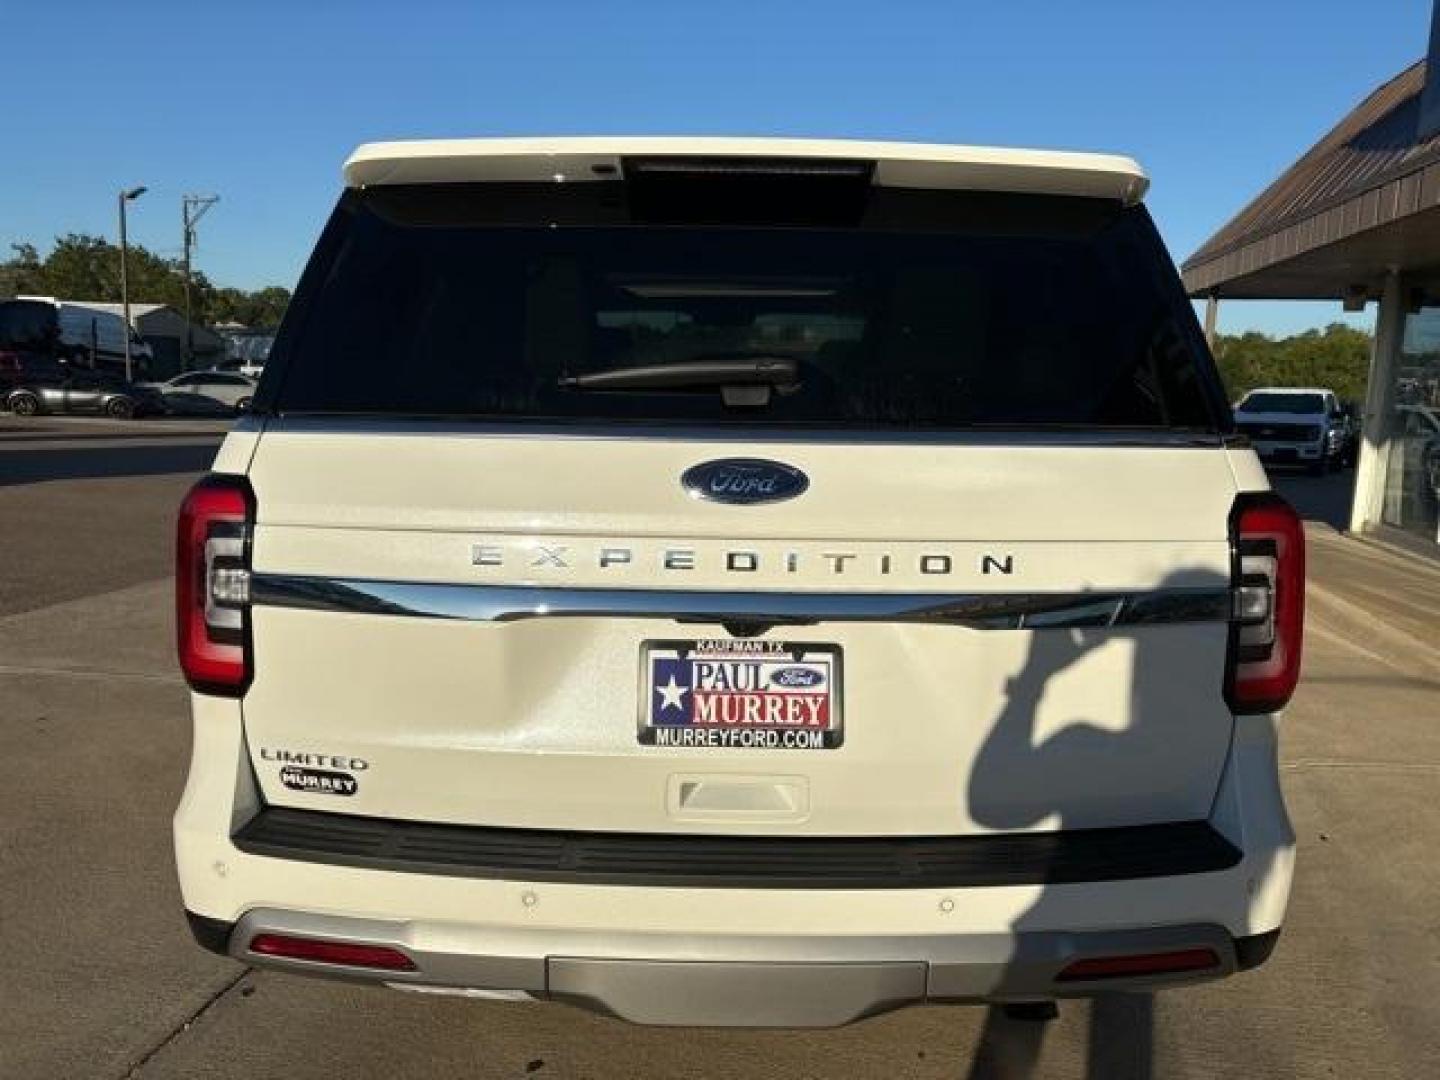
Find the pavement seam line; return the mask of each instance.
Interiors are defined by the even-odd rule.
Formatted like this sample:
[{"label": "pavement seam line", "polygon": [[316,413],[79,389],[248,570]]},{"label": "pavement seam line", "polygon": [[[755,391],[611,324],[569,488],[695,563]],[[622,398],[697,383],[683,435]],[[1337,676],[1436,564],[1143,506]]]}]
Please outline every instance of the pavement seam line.
[{"label": "pavement seam line", "polygon": [[1418,573],[1423,576],[1437,576],[1435,567],[1422,555],[1408,551],[1372,537],[1361,536],[1357,539],[1369,552],[1377,557],[1376,561],[1387,563],[1393,568],[1405,573],[1413,575]]},{"label": "pavement seam line", "polygon": [[[1339,620],[1363,621],[1374,636],[1419,653],[1427,666],[1440,668],[1440,651],[1406,631],[1383,622],[1369,609],[1346,599],[1312,581],[1307,583],[1308,600],[1315,601],[1311,609],[1330,607],[1332,612]],[[1386,663],[1397,670],[1407,670],[1388,660],[1358,646],[1352,641],[1337,633],[1338,637],[1357,651]],[[1320,610],[1312,610],[1311,615],[1321,616]]]},{"label": "pavement seam line", "polygon": [[[147,578],[114,588],[45,602],[38,606],[0,613],[0,631],[8,631],[15,627],[15,634],[22,634],[26,628],[23,624],[42,616],[53,616],[60,608],[78,608],[148,590],[158,590],[164,586],[167,592],[173,590],[174,580],[173,573],[158,576]],[[173,591],[168,598],[163,599],[163,604],[167,612],[173,608]],[[0,643],[7,639],[0,635]]]},{"label": "pavement seam line", "polygon": [[1415,673],[1412,669],[1358,644],[1354,640],[1335,629],[1324,625],[1318,619],[1318,613],[1312,613],[1311,617],[1307,618],[1305,632],[1320,637],[1347,648],[1354,653],[1400,674],[1413,677]]},{"label": "pavement seam line", "polygon": [[115,678],[183,685],[184,680],[180,675],[145,672],[18,665],[0,663],[0,675],[32,675],[75,676],[85,678]]},{"label": "pavement seam line", "polygon": [[1304,771],[1314,769],[1346,769],[1397,772],[1440,773],[1440,763],[1396,762],[1348,760],[1303,759],[1292,762],[1281,763],[1281,769],[1287,771]]},{"label": "pavement seam line", "polygon": [[121,1080],[138,1080],[142,1070],[162,1052],[193,1026],[197,1021],[223,998],[232,992],[254,969],[247,966],[208,998],[157,1044],[148,1051],[121,1075]]}]

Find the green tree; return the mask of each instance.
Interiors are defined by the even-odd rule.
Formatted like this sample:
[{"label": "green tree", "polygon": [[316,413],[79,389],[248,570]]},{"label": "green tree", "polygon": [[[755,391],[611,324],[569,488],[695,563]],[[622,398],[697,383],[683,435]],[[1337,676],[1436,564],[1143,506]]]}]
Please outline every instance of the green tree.
[{"label": "green tree", "polygon": [[1309,330],[1297,335],[1278,338],[1252,331],[1239,335],[1218,335],[1213,349],[1230,398],[1235,401],[1257,386],[1314,386],[1331,388],[1343,399],[1363,400],[1372,344],[1370,334],[1339,323],[1333,323],[1321,330]]},{"label": "green tree", "polygon": [[29,244],[12,244],[13,257],[0,265],[0,297],[28,292],[28,283],[35,279],[39,271],[40,261],[36,248]]},{"label": "green tree", "polygon": [[282,287],[272,286],[252,292],[231,288],[221,288],[214,290],[210,311],[212,322],[237,322],[252,328],[273,328],[278,324],[290,299],[290,291]]},{"label": "green tree", "polygon": [[[0,296],[20,294],[46,295],[75,300],[121,301],[119,247],[100,237],[84,234],[70,234],[57,238],[51,251],[42,259],[33,244],[12,245],[12,258],[0,264]],[[274,327],[288,302],[290,292],[276,285],[251,292],[235,289],[217,289],[202,272],[192,272],[191,311],[196,323],[238,321],[250,326]],[[131,303],[167,304],[182,312],[186,309],[183,266],[179,260],[164,258],[137,244],[128,250],[127,270]]]},{"label": "green tree", "polygon": [[247,319],[243,320],[249,326],[270,328],[278,325],[288,305],[291,295],[289,290],[279,286],[268,286],[248,294],[249,307]]}]

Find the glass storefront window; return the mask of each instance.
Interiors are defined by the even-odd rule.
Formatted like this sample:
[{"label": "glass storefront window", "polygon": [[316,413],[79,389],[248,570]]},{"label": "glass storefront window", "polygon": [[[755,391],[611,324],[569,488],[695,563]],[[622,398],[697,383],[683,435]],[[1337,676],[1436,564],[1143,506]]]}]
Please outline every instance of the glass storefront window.
[{"label": "glass storefront window", "polygon": [[1440,450],[1440,308],[1427,308],[1407,316],[1402,351],[1396,370],[1392,410],[1387,431],[1387,461],[1382,520],[1387,524],[1440,544]]}]

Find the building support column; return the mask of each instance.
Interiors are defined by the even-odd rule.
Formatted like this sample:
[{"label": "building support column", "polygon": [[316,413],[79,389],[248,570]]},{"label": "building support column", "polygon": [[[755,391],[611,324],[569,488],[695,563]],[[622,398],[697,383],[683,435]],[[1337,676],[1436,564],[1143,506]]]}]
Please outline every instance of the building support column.
[{"label": "building support column", "polygon": [[1207,295],[1206,302],[1204,324],[1204,332],[1207,345],[1214,350],[1219,299],[1216,293],[1212,292]]},{"label": "building support column", "polygon": [[1393,421],[1395,376],[1403,345],[1407,306],[1405,281],[1399,272],[1392,269],[1385,277],[1377,314],[1375,337],[1369,367],[1358,463],[1350,522],[1350,533],[1362,534],[1380,523],[1384,504],[1389,435]]}]

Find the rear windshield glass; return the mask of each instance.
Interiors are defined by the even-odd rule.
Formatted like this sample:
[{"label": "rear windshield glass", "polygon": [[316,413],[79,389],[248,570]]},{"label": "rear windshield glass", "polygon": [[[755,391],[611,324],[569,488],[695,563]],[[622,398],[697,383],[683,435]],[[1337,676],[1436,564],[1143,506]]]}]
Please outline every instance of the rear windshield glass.
[{"label": "rear windshield glass", "polygon": [[1240,411],[1303,414],[1316,414],[1324,411],[1324,402],[1322,396],[1318,394],[1257,392],[1249,395],[1240,404]]},{"label": "rear windshield glass", "polygon": [[573,197],[503,185],[384,188],[346,193],[287,317],[262,386],[261,407],[290,414],[372,414],[595,423],[632,422],[942,429],[981,426],[1031,426],[1217,429],[1216,382],[1171,265],[1144,210],[1096,200],[874,190],[854,221],[827,211],[822,222],[788,226],[697,215],[701,223],[647,221],[626,202],[625,183],[572,184]]}]

